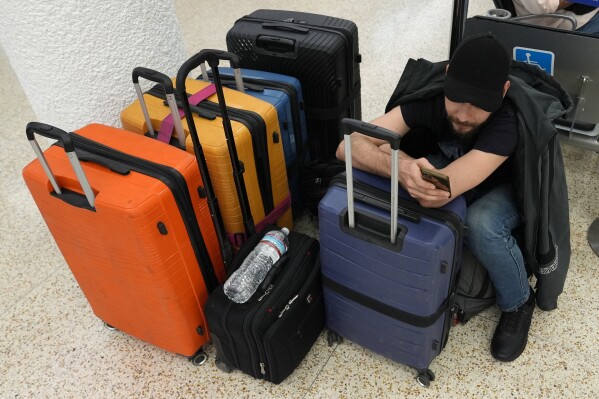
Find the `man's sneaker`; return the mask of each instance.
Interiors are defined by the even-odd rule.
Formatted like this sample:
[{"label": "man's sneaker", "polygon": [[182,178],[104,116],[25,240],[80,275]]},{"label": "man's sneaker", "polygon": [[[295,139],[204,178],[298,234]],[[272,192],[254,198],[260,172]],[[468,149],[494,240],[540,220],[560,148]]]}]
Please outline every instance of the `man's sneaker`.
[{"label": "man's sneaker", "polygon": [[519,357],[526,347],[528,335],[535,306],[535,302],[534,291],[530,287],[530,292],[529,299],[515,311],[511,312],[502,312],[500,320],[493,337],[491,345],[491,354],[497,360],[504,362],[509,362],[514,360]]}]

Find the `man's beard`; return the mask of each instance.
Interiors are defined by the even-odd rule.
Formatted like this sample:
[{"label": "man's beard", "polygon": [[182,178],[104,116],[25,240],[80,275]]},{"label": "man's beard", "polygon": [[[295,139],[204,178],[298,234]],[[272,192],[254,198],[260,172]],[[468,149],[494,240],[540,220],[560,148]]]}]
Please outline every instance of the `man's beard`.
[{"label": "man's beard", "polygon": [[455,118],[447,114],[448,123],[451,131],[453,135],[460,139],[464,139],[469,138],[475,135],[479,129],[481,125],[472,123],[461,123]]}]

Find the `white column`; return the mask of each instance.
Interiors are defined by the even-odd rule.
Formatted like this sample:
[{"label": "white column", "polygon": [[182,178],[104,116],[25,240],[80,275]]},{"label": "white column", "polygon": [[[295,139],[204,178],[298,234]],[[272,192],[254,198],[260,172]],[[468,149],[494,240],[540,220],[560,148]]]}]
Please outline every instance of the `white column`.
[{"label": "white column", "polygon": [[186,58],[186,53],[174,8],[173,0],[100,0],[96,1],[74,0],[55,0],[37,1],[3,0],[0,9],[0,42],[24,90],[39,121],[57,126],[65,130],[73,130],[91,122],[96,122],[120,126],[119,112],[136,97],[131,79],[132,69],[137,66],[149,67],[173,76]]}]

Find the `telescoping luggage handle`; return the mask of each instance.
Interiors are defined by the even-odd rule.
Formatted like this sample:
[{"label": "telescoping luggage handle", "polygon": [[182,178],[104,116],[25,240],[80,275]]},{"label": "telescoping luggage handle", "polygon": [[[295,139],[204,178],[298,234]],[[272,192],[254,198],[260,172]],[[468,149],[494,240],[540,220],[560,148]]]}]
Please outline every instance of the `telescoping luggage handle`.
[{"label": "telescoping luggage handle", "polygon": [[379,126],[374,125],[366,122],[348,118],[343,118],[342,122],[344,130],[345,159],[347,180],[346,184],[347,188],[348,208],[348,223],[350,228],[355,228],[355,222],[354,200],[353,185],[352,155],[351,146],[351,133],[356,132],[387,141],[390,145],[392,150],[391,155],[391,223],[390,239],[392,245],[396,243],[398,226],[397,222],[398,214],[398,169],[399,149],[401,138],[398,134]]},{"label": "telescoping luggage handle", "polygon": [[[244,84],[239,66],[233,67],[233,65],[231,65],[234,69],[234,77],[235,83],[237,90],[243,93],[245,91]],[[204,62],[203,61],[200,65],[201,70],[202,74],[202,79],[206,82],[210,82],[209,76]],[[230,53],[234,56],[235,54]]]},{"label": "telescoping luggage handle", "polygon": [[62,191],[58,184],[54,175],[39,145],[35,139],[34,134],[36,133],[48,138],[57,140],[61,142],[68,158],[78,179],[84,193],[92,209],[95,205],[95,196],[78,158],[70,135],[66,132],[53,126],[36,122],[29,122],[26,127],[26,135],[33,149],[53,187],[56,194],[62,194]]},{"label": "telescoping luggage handle", "polygon": [[[180,147],[185,149],[185,135],[182,123],[179,114],[175,97],[175,91],[171,79],[166,75],[152,69],[141,67],[135,67],[132,73],[132,79],[150,135],[154,138],[156,135],[152,126],[151,120],[139,83],[139,77],[142,77],[151,81],[162,84],[165,90],[166,99],[172,116]],[[171,130],[168,135],[170,138]],[[172,129],[172,124],[170,128]]]},{"label": "telescoping luggage handle", "polygon": [[[191,71],[206,62],[212,67],[214,83],[221,113],[226,140],[232,166],[234,180],[243,218],[244,228],[248,238],[255,233],[255,227],[249,205],[243,174],[243,167],[239,161],[230,120],[228,114],[218,67],[220,60],[228,60],[232,68],[238,71],[240,62],[238,56],[232,53],[220,50],[205,49],[193,56],[181,66],[177,74],[176,87],[179,92],[185,115],[188,122],[189,132],[193,141],[196,158],[203,177],[210,178],[192,114],[186,91],[186,79]],[[214,205],[217,210],[218,206],[211,184],[205,180],[208,198]],[[216,212],[215,217],[219,218],[219,226],[223,225],[221,214]],[[235,75],[240,77],[238,83],[242,84],[240,74]]]}]

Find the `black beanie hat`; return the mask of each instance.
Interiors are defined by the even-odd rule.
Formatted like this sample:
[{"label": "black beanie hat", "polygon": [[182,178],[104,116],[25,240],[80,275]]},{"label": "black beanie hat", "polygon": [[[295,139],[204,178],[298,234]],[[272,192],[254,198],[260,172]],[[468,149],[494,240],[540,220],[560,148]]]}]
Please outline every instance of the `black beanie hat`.
[{"label": "black beanie hat", "polygon": [[491,34],[473,36],[463,40],[456,49],[450,61],[444,85],[445,96],[451,101],[461,103],[469,103],[488,112],[493,112],[500,108],[503,100],[503,88],[510,72],[511,58],[505,45]]}]

